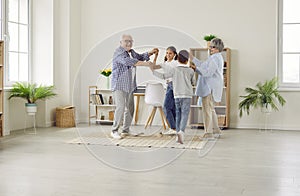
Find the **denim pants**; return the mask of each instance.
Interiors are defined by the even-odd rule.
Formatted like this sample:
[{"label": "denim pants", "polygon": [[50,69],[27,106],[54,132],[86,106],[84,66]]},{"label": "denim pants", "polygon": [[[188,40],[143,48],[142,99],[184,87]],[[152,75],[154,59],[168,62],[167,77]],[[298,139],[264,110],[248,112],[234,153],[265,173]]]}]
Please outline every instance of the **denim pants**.
[{"label": "denim pants", "polygon": [[167,88],[164,103],[164,107],[163,107],[166,118],[169,124],[171,129],[176,129],[176,109],[174,96],[173,91],[173,87],[172,82],[169,82]]},{"label": "denim pants", "polygon": [[175,98],[176,112],[176,131],[179,132],[180,130],[184,132],[186,127],[190,110],[191,98]]}]

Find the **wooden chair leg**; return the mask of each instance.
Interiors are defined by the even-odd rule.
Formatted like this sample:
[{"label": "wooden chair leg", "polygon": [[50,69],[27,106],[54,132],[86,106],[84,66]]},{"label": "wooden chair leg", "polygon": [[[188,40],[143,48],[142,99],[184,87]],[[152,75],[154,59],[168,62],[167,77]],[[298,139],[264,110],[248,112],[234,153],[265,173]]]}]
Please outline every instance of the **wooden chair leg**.
[{"label": "wooden chair leg", "polygon": [[145,125],[145,130],[150,123],[151,126],[150,122],[151,120],[151,124],[152,123],[154,112],[155,114],[156,109],[154,106],[151,113],[149,116]]},{"label": "wooden chair leg", "polygon": [[145,130],[149,124],[149,123],[151,119],[152,111],[149,116],[145,125]]},{"label": "wooden chair leg", "polygon": [[153,109],[153,113],[150,123],[150,127],[152,124],[153,120],[156,113],[157,107],[154,107]]},{"label": "wooden chair leg", "polygon": [[[165,114],[164,117],[166,123],[169,128],[171,128],[169,122],[167,120]],[[164,114],[164,113],[163,112],[163,114]]]},{"label": "wooden chair leg", "polygon": [[166,130],[165,119],[164,113],[163,112],[162,107],[159,107],[159,109],[161,116],[162,122],[164,129],[165,130]]}]

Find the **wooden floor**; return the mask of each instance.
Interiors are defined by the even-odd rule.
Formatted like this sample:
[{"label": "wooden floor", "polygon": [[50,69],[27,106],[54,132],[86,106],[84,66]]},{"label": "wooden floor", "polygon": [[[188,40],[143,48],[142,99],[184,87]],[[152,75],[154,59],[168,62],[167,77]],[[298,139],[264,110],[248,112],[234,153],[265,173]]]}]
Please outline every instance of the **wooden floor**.
[{"label": "wooden floor", "polygon": [[[225,130],[221,139],[211,143],[203,150],[158,149],[150,148],[123,148],[116,146],[89,145],[68,144],[67,142],[77,137],[84,131],[89,131],[91,127],[82,124],[79,129],[73,128],[66,129],[58,128],[38,128],[36,135],[21,132],[14,132],[11,136],[0,138],[0,196],[109,196],[113,195],[120,196],[154,196],[159,195],[166,196],[189,195],[218,196],[300,196],[300,131],[283,131],[261,132],[257,130],[243,130],[233,129]],[[111,127],[99,126],[93,126],[92,129],[107,130]]]}]

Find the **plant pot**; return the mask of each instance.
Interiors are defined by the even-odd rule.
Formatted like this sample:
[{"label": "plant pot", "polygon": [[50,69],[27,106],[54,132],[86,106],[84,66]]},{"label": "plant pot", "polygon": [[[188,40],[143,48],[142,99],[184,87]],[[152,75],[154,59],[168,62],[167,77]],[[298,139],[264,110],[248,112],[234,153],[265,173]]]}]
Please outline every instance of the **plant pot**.
[{"label": "plant pot", "polygon": [[270,105],[268,103],[267,107],[266,105],[263,105],[262,109],[261,107],[261,112],[265,114],[270,114],[272,111],[272,109]]},{"label": "plant pot", "polygon": [[28,115],[35,115],[37,111],[37,104],[33,103],[25,103],[26,110]]},{"label": "plant pot", "polygon": [[209,48],[211,44],[211,42],[209,41],[207,41],[207,48]]},{"label": "plant pot", "polygon": [[100,81],[99,79],[100,85],[99,86],[101,89],[110,90],[110,76],[105,76],[101,74],[100,79],[99,77]]}]

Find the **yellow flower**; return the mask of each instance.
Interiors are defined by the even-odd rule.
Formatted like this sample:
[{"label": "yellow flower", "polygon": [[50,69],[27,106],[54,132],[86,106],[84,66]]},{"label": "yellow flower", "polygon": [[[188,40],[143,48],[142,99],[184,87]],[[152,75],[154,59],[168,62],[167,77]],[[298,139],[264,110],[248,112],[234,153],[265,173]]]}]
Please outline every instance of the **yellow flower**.
[{"label": "yellow flower", "polygon": [[112,72],[112,69],[110,68],[106,68],[108,69],[101,70],[100,73],[105,76],[108,77],[109,77]]}]

